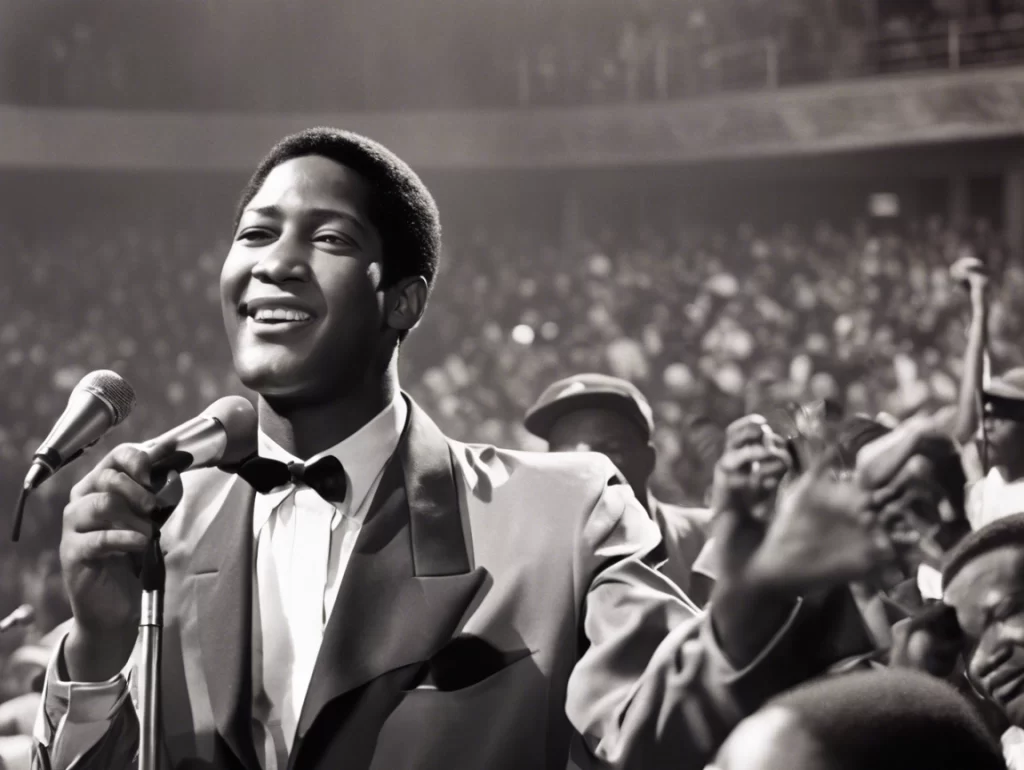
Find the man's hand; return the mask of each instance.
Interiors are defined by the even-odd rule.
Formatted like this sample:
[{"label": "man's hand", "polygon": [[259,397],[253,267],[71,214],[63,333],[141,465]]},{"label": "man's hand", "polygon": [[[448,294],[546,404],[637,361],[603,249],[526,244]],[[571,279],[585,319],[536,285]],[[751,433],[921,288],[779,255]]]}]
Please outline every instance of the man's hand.
[{"label": "man's hand", "polygon": [[871,495],[871,507],[879,512],[879,520],[890,529],[890,535],[896,540],[897,530],[902,528],[908,536],[900,544],[915,548],[930,562],[940,562],[943,557],[942,551],[961,536],[966,526],[963,490],[966,480],[959,452],[936,418],[922,415],[912,418],[889,433],[868,444],[857,454],[856,482]]},{"label": "man's hand", "polygon": [[953,279],[967,287],[974,302],[983,301],[989,280],[989,275],[986,265],[979,259],[975,257],[961,257],[950,267],[950,274]]},{"label": "man's hand", "polygon": [[871,504],[871,496],[851,480],[837,480],[822,460],[801,476],[779,498],[774,517],[748,567],[747,580],[784,596],[796,596],[867,577],[889,563],[895,556],[887,535],[877,525],[877,515]]},{"label": "man's hand", "polygon": [[724,452],[716,465],[712,493],[712,509],[714,516],[712,535],[715,545],[716,582],[710,604],[712,626],[723,652],[736,667],[743,667],[755,658],[779,630],[794,608],[790,600],[764,595],[760,588],[745,581],[748,562],[762,545],[767,521],[771,519],[776,494],[790,466],[789,457],[761,415],[748,415],[727,427]]},{"label": "man's hand", "polygon": [[893,644],[890,654],[890,665],[894,667],[912,668],[940,678],[949,678],[954,672],[959,657],[963,651],[964,641],[956,621],[955,611],[939,602],[911,617],[899,621],[892,626]]},{"label": "man's hand", "polygon": [[790,467],[789,458],[779,438],[773,434],[765,418],[757,414],[750,414],[735,421],[726,428],[724,451],[715,468],[712,499],[712,509],[717,511],[744,509],[749,512],[769,501],[774,495],[780,481]]},{"label": "man's hand", "polygon": [[742,573],[751,554],[759,547],[765,531],[765,523],[771,516],[777,491],[790,466],[790,459],[777,438],[772,435],[763,416],[754,414],[745,416],[729,425],[726,431],[724,452],[715,467],[710,506],[714,514],[713,533],[716,543],[716,565],[720,582]]},{"label": "man's hand", "polygon": [[927,455],[950,444],[948,436],[937,416],[920,414],[907,419],[887,434],[880,437],[861,448],[857,455],[855,477],[862,489],[874,491],[889,487],[894,484],[898,487],[908,476],[919,475],[922,470],[916,463],[907,464],[917,454]]},{"label": "man's hand", "polygon": [[141,585],[129,555],[141,553],[146,547],[153,529],[152,521],[161,507],[150,485],[151,457],[137,446],[124,444],[114,449],[83,479],[72,489],[70,501],[64,512],[60,555],[63,574],[75,620],[64,648],[64,660],[71,678],[78,681],[103,681],[112,677],[127,663],[136,638],[141,595]]}]

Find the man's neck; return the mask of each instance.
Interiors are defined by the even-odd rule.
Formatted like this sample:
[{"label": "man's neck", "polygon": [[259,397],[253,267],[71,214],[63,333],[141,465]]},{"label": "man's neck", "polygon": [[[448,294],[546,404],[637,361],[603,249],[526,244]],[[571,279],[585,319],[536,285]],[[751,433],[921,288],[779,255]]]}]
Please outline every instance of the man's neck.
[{"label": "man's neck", "polygon": [[1015,482],[1024,479],[1024,463],[1017,462],[1012,464],[1005,464],[999,467],[1000,472],[1007,483]]},{"label": "man's neck", "polygon": [[307,406],[277,406],[260,397],[258,411],[261,430],[282,448],[291,454],[304,460],[336,445],[355,433],[382,411],[392,402],[399,388],[396,372],[390,366],[388,371],[375,382],[335,401],[329,401]]}]

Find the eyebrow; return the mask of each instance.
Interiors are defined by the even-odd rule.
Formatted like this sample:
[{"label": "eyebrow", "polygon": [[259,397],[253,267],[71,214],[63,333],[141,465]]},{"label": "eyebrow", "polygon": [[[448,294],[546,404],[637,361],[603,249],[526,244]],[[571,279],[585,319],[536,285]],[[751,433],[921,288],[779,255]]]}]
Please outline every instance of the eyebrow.
[{"label": "eyebrow", "polygon": [[[365,234],[366,229],[362,222],[353,215],[337,209],[326,207],[316,207],[302,211],[304,215],[321,219],[340,218],[350,222]],[[283,218],[284,214],[283,210],[277,205],[268,205],[266,206],[247,208],[242,214],[253,214],[275,218]]]}]

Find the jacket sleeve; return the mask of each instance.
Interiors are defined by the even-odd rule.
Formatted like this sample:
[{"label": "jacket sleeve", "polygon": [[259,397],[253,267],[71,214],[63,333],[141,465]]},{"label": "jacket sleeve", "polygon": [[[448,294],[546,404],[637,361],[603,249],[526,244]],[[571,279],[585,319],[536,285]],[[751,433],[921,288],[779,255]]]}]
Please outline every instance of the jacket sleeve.
[{"label": "jacket sleeve", "polygon": [[573,759],[580,767],[601,768],[673,767],[682,770],[702,770],[735,725],[768,698],[793,684],[801,666],[791,667],[803,602],[796,603],[790,616],[759,655],[745,668],[734,667],[720,648],[708,616],[702,613],[654,566],[662,560],[659,530],[626,485],[606,486],[579,530],[574,558],[574,577],[581,604],[582,652],[568,682],[566,711],[585,748],[575,747]]},{"label": "jacket sleeve", "polygon": [[122,672],[106,682],[94,683],[69,682],[62,679],[64,639],[58,644],[47,671],[41,702],[34,730],[33,770],[130,770],[136,767],[139,732],[138,722],[132,698],[134,655]]}]

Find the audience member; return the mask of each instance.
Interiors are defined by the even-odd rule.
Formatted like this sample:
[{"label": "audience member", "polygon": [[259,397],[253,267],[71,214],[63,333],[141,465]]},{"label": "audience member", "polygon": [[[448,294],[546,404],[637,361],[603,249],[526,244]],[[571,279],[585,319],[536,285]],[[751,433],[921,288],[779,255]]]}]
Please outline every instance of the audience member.
[{"label": "audience member", "polygon": [[973,528],[978,529],[999,518],[1024,510],[1024,368],[1016,368],[993,380],[982,392],[983,430],[975,440],[973,450],[979,454],[989,469],[984,477],[974,479],[968,492],[968,513]]},{"label": "audience member", "polygon": [[944,602],[955,610],[958,623],[965,637],[964,650],[969,680],[979,694],[998,707],[1004,722],[1003,745],[1009,761],[1015,767],[1024,766],[1024,691],[1024,606],[1020,601],[1024,570],[1024,512],[998,519],[967,536],[950,553],[943,571]]},{"label": "audience member", "polygon": [[907,770],[911,768],[971,768],[975,770],[1006,770],[997,746],[967,702],[951,686],[916,672],[891,671],[861,672],[812,682],[783,694],[739,725],[721,749],[713,770]]},{"label": "audience member", "polygon": [[654,425],[651,407],[640,390],[627,381],[600,374],[579,374],[558,381],[549,386],[526,414],[524,422],[527,429],[548,443],[549,451],[590,451],[602,453],[611,459],[661,530],[667,553],[667,562],[661,569],[699,606],[703,606],[710,594],[711,585],[704,576],[691,575],[692,568],[707,540],[710,513],[707,509],[685,508],[659,501],[647,486],[656,463],[656,451],[651,441]]}]

